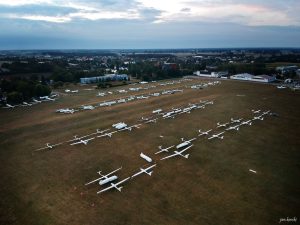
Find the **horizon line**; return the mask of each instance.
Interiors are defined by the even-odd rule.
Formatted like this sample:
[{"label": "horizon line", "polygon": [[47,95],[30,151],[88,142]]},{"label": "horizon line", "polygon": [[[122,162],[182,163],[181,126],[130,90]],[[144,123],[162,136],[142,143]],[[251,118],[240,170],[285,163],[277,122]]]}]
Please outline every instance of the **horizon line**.
[{"label": "horizon line", "polygon": [[261,47],[257,46],[259,47],[198,47],[190,48],[192,47],[184,48],[180,47],[170,48],[93,48],[52,48],[47,49],[49,48],[23,49],[0,49],[0,53],[2,51],[81,51],[85,50],[92,51],[106,51],[111,50],[109,51],[124,50],[199,50],[204,50],[231,49],[299,49],[300,51],[300,46],[298,47]]}]

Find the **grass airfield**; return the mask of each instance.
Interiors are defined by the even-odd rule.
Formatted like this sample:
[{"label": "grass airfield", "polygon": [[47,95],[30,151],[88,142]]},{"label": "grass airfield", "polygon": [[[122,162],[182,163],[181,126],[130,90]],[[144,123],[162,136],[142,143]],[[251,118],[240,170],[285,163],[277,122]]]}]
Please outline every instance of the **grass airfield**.
[{"label": "grass airfield", "polygon": [[[65,115],[55,113],[56,109],[94,103],[130,95],[131,94],[117,94],[96,98],[97,90],[85,91],[79,87],[79,94],[62,94],[57,101],[28,107],[22,107],[11,110],[0,109],[0,173],[1,177],[0,194],[0,224],[98,224],[158,224],[162,225],[189,224],[274,224],[279,222],[280,218],[293,217],[299,218],[300,198],[299,165],[300,127],[300,93],[289,90],[279,90],[271,85],[222,80],[220,85],[213,86],[200,90],[193,90],[184,86],[208,81],[198,79],[180,84],[132,93],[140,95],[173,88],[183,88],[185,92],[135,101],[128,103]],[[50,150],[33,153],[34,150],[44,146],[48,142],[53,144],[72,139],[74,135],[83,135],[95,132],[97,128],[104,129],[111,128],[112,124],[122,121],[130,125],[137,124],[141,117],[150,116],[152,111],[158,108],[165,110],[197,102],[201,100],[213,100],[214,104],[171,119],[159,119],[157,123],[144,124],[138,129],[114,134],[111,138],[99,138],[92,141],[86,146],[82,145],[72,146],[66,144]],[[254,121],[252,126],[242,126],[239,131],[225,131],[224,140],[201,137],[193,142],[194,146],[187,152],[191,154],[188,160],[178,157],[160,161],[168,153],[154,154],[160,145],[166,147],[180,143],[181,136],[188,139],[198,136],[198,129],[206,130],[213,129],[214,133],[224,129],[216,129],[217,122],[228,122],[231,117],[249,119],[253,117],[252,109],[270,110],[280,115],[276,117],[267,115],[263,121]],[[151,157],[157,164],[151,177],[144,174],[125,183],[121,193],[113,189],[100,195],[95,194],[102,188],[98,185],[83,186],[87,182],[97,178],[97,170],[107,173],[122,166],[122,170],[117,173],[120,180],[137,173],[140,167],[149,165],[139,155],[141,151]],[[110,90],[124,89],[128,87],[117,87]],[[257,174],[251,173],[249,169],[257,170]]]}]

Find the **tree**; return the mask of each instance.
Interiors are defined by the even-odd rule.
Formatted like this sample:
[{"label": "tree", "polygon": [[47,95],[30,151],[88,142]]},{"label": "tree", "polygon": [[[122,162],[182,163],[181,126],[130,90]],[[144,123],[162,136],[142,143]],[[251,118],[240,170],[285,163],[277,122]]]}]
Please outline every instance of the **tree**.
[{"label": "tree", "polygon": [[46,80],[44,76],[42,74],[41,79],[41,83],[42,85],[46,85]]},{"label": "tree", "polygon": [[17,104],[22,102],[23,101],[23,97],[21,93],[14,91],[15,92],[11,92],[7,94],[7,102],[10,103]]},{"label": "tree", "polygon": [[54,82],[52,86],[53,86],[54,89],[56,89],[63,86],[65,84],[61,81],[57,81],[59,82]]},{"label": "tree", "polygon": [[46,85],[44,85],[40,84],[38,80],[33,79],[35,80],[30,79],[22,78],[15,77],[9,81],[5,80],[2,80],[1,83],[0,87],[2,92],[6,94],[8,101],[9,102],[14,103],[18,103],[24,101],[30,100],[32,97],[49,95],[51,93],[51,89]]},{"label": "tree", "polygon": [[3,92],[12,92],[14,89],[14,85],[11,81],[3,80],[2,79],[0,87]]},{"label": "tree", "polygon": [[32,83],[25,80],[19,80],[18,82],[17,80],[16,91],[22,94],[23,98],[24,99],[28,99],[32,97],[33,95],[34,97],[34,91],[35,85]]},{"label": "tree", "polygon": [[35,86],[35,96],[39,96],[37,97],[43,96],[47,96],[51,93],[51,89],[47,86],[40,84],[39,84]]},{"label": "tree", "polygon": [[34,82],[37,82],[39,78],[38,79],[38,75],[34,74],[33,74],[31,75],[30,76],[30,80]]}]

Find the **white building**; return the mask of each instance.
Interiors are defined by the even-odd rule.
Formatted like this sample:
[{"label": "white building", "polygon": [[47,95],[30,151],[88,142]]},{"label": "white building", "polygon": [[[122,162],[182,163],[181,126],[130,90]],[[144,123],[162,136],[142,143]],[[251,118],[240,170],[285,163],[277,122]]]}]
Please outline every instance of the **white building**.
[{"label": "white building", "polygon": [[217,74],[213,73],[215,72],[210,73],[207,71],[197,71],[192,74],[198,76],[203,77],[207,77],[216,78],[217,76]]},{"label": "white building", "polygon": [[276,67],[276,71],[278,71],[282,74],[284,74],[290,72],[296,72],[298,68],[299,67],[295,65],[292,65],[288,66],[282,66]]},{"label": "white building", "polygon": [[206,70],[202,71],[197,71],[192,74],[198,76],[202,77],[206,77],[215,78],[226,77],[227,79],[228,73],[227,71],[215,72],[209,72]]},{"label": "white building", "polygon": [[274,82],[276,79],[276,77],[274,76],[263,75],[259,75],[257,76],[253,76],[252,80],[251,81],[261,82],[266,83]]},{"label": "white building", "polygon": [[253,75],[246,73],[241,73],[243,74],[238,74],[230,76],[230,79],[239,80],[251,80],[253,77]]},{"label": "white building", "polygon": [[104,81],[117,81],[128,80],[128,75],[124,74],[107,74],[103,76],[94,77],[80,78],[80,83],[83,84],[96,83]]},{"label": "white building", "polygon": [[261,75],[256,76],[246,73],[242,73],[244,74],[238,74],[230,76],[230,79],[238,80],[251,81],[257,82],[268,83],[272,82],[276,80],[275,76]]}]

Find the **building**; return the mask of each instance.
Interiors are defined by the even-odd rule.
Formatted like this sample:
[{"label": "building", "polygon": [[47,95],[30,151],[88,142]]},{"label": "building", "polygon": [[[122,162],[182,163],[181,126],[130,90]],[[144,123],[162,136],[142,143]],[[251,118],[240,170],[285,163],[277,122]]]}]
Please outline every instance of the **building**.
[{"label": "building", "polygon": [[218,69],[218,66],[206,66],[206,70],[210,70],[210,71],[214,70],[214,71]]},{"label": "building", "polygon": [[201,70],[203,71],[197,71],[192,74],[198,76],[203,77],[207,77],[216,78],[217,76],[218,75],[213,72],[212,73],[206,70]]},{"label": "building", "polygon": [[129,79],[127,74],[105,74],[107,75],[94,77],[80,78],[80,83],[82,84],[86,84],[102,82],[115,81],[128,81]]},{"label": "building", "polygon": [[177,68],[177,64],[175,63],[170,63],[164,62],[163,66],[162,64],[162,69],[165,70],[176,70]]},{"label": "building", "polygon": [[275,76],[261,75],[256,76],[246,73],[242,73],[244,74],[238,74],[230,76],[230,79],[239,80],[250,81],[266,83],[274,82],[276,80]]},{"label": "building", "polygon": [[253,76],[252,80],[251,81],[261,82],[266,83],[274,82],[276,79],[276,77],[274,76],[263,75],[259,75],[257,76]]},{"label": "building", "polygon": [[288,73],[291,72],[296,72],[298,68],[298,66],[292,65],[290,66],[284,66],[276,67],[276,71],[278,71],[282,74]]},{"label": "building", "polygon": [[218,72],[212,72],[211,74],[216,77],[221,78],[228,78],[229,76],[229,75],[228,71],[220,71]]},{"label": "building", "polygon": [[300,76],[300,69],[297,69],[296,74],[299,78]]},{"label": "building", "polygon": [[241,73],[243,74],[238,74],[230,76],[230,79],[239,80],[251,80],[253,77],[253,75],[246,73]]},{"label": "building", "polygon": [[226,78],[228,77],[228,73],[227,71],[215,72],[210,72],[206,70],[201,70],[203,71],[197,71],[192,74],[198,76],[203,77],[218,78]]}]

